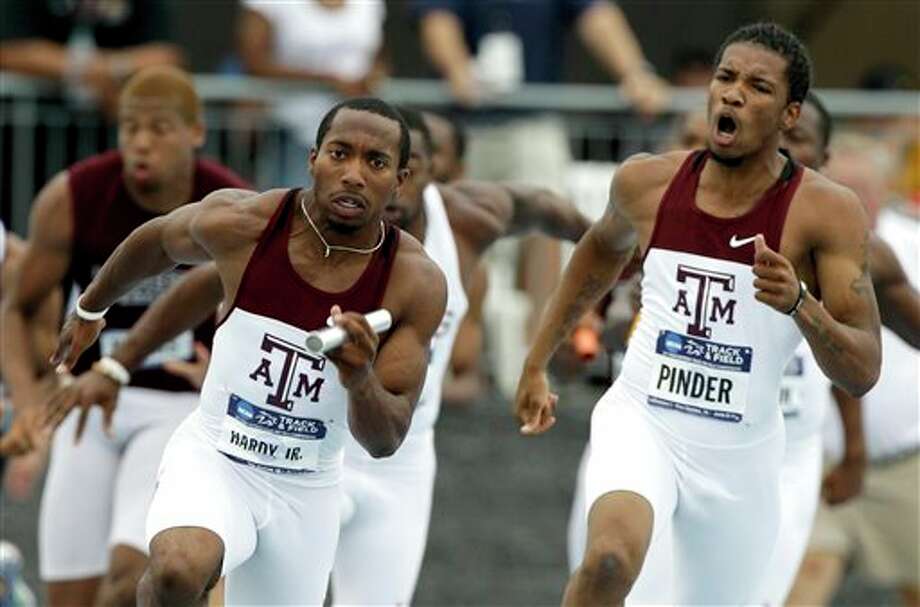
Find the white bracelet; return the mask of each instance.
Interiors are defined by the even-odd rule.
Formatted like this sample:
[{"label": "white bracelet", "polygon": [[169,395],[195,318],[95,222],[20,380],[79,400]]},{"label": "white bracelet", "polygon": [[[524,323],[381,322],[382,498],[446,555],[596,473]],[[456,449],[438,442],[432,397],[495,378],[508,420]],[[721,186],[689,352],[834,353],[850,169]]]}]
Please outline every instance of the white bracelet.
[{"label": "white bracelet", "polygon": [[130,373],[120,362],[113,358],[109,357],[104,357],[92,364],[92,369],[110,379],[123,386],[130,382]]},{"label": "white bracelet", "polygon": [[96,312],[86,311],[81,305],[82,294],[81,297],[77,299],[75,306],[75,312],[76,316],[83,320],[94,322],[103,319],[110,308],[108,307]]}]

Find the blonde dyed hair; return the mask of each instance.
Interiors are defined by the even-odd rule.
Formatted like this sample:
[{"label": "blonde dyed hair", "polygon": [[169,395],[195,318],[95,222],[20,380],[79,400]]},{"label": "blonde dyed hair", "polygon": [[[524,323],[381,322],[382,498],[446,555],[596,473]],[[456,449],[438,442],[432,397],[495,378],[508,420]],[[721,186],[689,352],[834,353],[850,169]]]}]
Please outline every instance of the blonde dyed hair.
[{"label": "blonde dyed hair", "polygon": [[190,125],[201,124],[203,115],[202,104],[189,75],[184,71],[178,68],[170,66],[156,66],[140,70],[127,81],[120,92],[119,105],[123,105],[134,99],[151,99],[169,101],[175,104],[177,112]]}]

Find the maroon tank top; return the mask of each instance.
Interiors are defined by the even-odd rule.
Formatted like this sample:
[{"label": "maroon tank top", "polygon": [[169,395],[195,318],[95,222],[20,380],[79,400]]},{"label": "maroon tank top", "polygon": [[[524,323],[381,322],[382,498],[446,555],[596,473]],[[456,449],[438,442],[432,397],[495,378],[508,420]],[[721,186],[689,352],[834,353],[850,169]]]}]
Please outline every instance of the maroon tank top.
[{"label": "maroon tank top", "polygon": [[[244,272],[233,306],[251,313],[272,318],[307,332],[325,326],[331,306],[338,304],[345,311],[368,313],[381,307],[399,244],[400,229],[385,224],[384,243],[372,255],[365,269],[353,285],[344,291],[331,293],[313,287],[298,274],[292,264],[288,252],[288,244],[293,220],[302,220],[297,202],[300,189],[292,189],[285,194],[262,234]],[[224,320],[230,316],[232,308],[225,313]]]},{"label": "maroon tank top", "polygon": [[[118,151],[110,151],[74,164],[68,171],[74,227],[69,278],[82,293],[115,249],[136,227],[159,216],[140,207],[130,195],[122,175],[122,157]],[[164,274],[145,280],[113,305],[106,317],[106,326],[97,342],[83,354],[75,367],[75,372],[83,372],[102,355],[108,355],[153,301],[173,284],[187,267],[181,267]],[[177,338],[149,358],[132,375],[131,386],[173,391],[198,391],[185,380],[164,371],[158,361],[160,357],[172,358],[174,354],[190,354],[187,347],[192,339],[186,334]],[[247,182],[225,167],[207,160],[195,160],[192,195],[187,202],[200,200],[213,191],[224,188],[251,188]],[[210,347],[214,326],[213,318],[195,329],[193,337]]]},{"label": "maroon tank top", "polygon": [[653,232],[645,256],[653,248],[684,252],[753,265],[754,249],[753,245],[732,247],[732,243],[763,233],[767,246],[778,252],[788,209],[804,173],[803,167],[787,156],[787,161],[780,176],[747,213],[737,217],[723,218],[710,215],[697,207],[695,199],[701,173],[709,157],[708,150],[698,150],[689,154],[671,181],[660,203]]}]

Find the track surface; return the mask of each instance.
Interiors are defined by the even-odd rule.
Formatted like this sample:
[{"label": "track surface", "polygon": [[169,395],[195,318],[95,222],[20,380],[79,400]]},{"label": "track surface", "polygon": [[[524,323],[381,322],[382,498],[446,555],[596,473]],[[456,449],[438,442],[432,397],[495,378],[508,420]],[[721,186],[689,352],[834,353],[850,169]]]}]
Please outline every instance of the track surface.
[{"label": "track surface", "polygon": [[[589,409],[600,392],[579,386],[561,390],[559,422],[548,434],[538,438],[521,438],[509,413],[510,404],[493,394],[466,410],[444,408],[438,428],[439,467],[429,544],[415,599],[415,605],[558,605],[566,577],[565,536],[570,496],[588,428]],[[26,578],[33,589],[38,588],[36,566],[36,532],[38,500],[36,496],[26,504],[0,503],[0,535],[13,541],[22,549],[27,560]],[[834,604],[844,605],[870,605],[897,604],[893,594],[871,589],[855,580],[848,580]]]}]

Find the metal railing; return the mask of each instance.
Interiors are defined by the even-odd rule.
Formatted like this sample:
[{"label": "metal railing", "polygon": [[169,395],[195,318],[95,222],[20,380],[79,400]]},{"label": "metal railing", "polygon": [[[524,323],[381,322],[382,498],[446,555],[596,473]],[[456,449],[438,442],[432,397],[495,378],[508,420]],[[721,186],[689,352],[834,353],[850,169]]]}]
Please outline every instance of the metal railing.
[{"label": "metal railing", "polygon": [[[564,118],[574,157],[579,160],[614,162],[634,152],[656,148],[670,134],[673,116],[705,107],[703,89],[676,89],[665,114],[651,123],[636,117],[616,86],[580,84],[552,85],[528,84],[511,93],[493,98],[475,110],[462,110],[454,105],[446,86],[440,81],[396,79],[385,82],[377,94],[388,101],[448,112],[470,123],[500,112],[502,116],[554,111]],[[24,231],[32,199],[46,181],[69,164],[115,145],[115,132],[99,113],[73,107],[64,100],[61,88],[52,82],[0,71],[0,212],[20,234]],[[283,177],[280,167],[292,137],[273,117],[273,104],[305,93],[328,90],[319,87],[238,76],[197,75],[194,82],[205,104],[208,135],[204,153],[223,162],[260,187],[276,186]],[[916,92],[872,92],[823,89],[820,93],[834,116],[844,119],[871,116],[919,115],[920,95]]]}]

